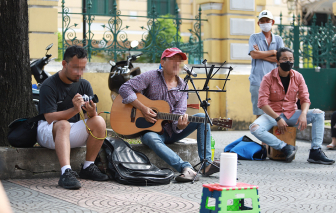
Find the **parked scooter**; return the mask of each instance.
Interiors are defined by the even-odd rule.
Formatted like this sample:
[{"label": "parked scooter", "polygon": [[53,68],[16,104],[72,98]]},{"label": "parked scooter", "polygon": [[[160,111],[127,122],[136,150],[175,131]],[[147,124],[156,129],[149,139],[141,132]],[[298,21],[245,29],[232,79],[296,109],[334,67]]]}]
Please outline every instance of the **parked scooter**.
[{"label": "parked scooter", "polygon": [[[112,102],[119,93],[119,89],[123,83],[124,83],[135,76],[140,74],[141,72],[140,68],[138,67],[133,67],[132,61],[133,62],[134,61],[142,55],[142,53],[140,53],[140,54],[127,56],[127,60],[125,61],[113,62],[115,61],[110,61],[111,68],[108,80],[108,84],[109,88],[111,91],[111,96]],[[135,48],[140,43],[137,41],[132,41],[131,44],[131,48]]]},{"label": "parked scooter", "polygon": [[31,62],[30,66],[31,70],[31,73],[34,77],[37,83],[37,85],[33,85],[32,91],[33,95],[33,100],[36,107],[37,108],[39,100],[39,90],[40,86],[43,82],[45,80],[52,75],[50,74],[44,70],[45,65],[46,65],[55,58],[51,59],[52,54],[47,54],[53,45],[53,43],[46,47],[46,52],[45,56],[40,59],[35,60]]}]

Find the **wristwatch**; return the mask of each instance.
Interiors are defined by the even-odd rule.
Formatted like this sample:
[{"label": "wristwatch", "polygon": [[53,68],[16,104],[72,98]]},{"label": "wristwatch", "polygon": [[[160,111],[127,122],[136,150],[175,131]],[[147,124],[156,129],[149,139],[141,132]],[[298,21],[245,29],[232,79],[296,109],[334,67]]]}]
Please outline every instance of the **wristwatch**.
[{"label": "wristwatch", "polygon": [[277,122],[281,119],[280,115],[279,117],[275,118],[276,122]]}]

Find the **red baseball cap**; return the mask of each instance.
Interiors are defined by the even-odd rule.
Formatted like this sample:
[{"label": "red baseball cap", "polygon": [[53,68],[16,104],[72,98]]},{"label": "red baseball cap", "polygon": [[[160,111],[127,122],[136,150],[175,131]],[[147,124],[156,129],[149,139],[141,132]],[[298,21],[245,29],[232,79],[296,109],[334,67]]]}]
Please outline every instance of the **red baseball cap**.
[{"label": "red baseball cap", "polygon": [[161,59],[165,58],[163,57],[168,57],[168,58],[173,56],[177,54],[181,55],[183,60],[186,60],[187,58],[186,54],[184,53],[179,49],[175,47],[173,48],[167,48],[162,54]]}]

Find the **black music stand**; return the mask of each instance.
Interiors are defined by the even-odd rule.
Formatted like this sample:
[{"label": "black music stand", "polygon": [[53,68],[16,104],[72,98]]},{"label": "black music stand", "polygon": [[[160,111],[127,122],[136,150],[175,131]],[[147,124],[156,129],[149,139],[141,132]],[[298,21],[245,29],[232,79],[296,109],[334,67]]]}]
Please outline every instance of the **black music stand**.
[{"label": "black music stand", "polygon": [[[210,123],[211,127],[213,125],[211,119],[210,119],[208,114],[207,109],[209,105],[208,101],[211,100],[208,96],[208,92],[227,92],[224,89],[230,73],[233,69],[230,65],[230,67],[223,67],[226,62],[226,60],[221,66],[217,67],[215,65],[211,65],[209,72],[208,71],[207,66],[206,59],[201,63],[205,65],[203,66],[192,66],[192,69],[189,71],[187,71],[187,75],[184,79],[187,84],[189,80],[193,86],[194,89],[190,89],[188,90],[184,89],[179,91],[186,92],[196,92],[198,98],[200,103],[200,105],[203,109],[205,114],[204,125],[205,126],[204,133],[204,154],[203,159],[199,163],[194,166],[194,168],[201,164],[200,168],[198,169],[197,174],[193,180],[192,183],[193,183],[203,167],[203,173],[204,175],[205,173],[205,168],[204,164],[209,163],[214,166],[218,168],[218,167],[211,162],[210,162],[205,158],[206,154],[206,148],[207,140],[206,142],[207,128],[207,123]],[[195,68],[204,68],[206,73],[206,78],[200,78],[194,79],[197,80],[203,80],[205,79],[205,83],[203,87],[203,89],[199,90],[196,89],[195,85],[191,76],[192,74],[193,76],[192,71]],[[214,90],[209,90],[209,88],[208,84],[210,80],[223,80],[225,81],[222,89]],[[216,75],[215,74],[221,69],[227,69],[229,70],[227,75],[225,79],[212,78]],[[202,101],[200,97],[199,92],[206,92],[206,99]],[[214,73],[213,72],[214,68],[219,68]]]}]

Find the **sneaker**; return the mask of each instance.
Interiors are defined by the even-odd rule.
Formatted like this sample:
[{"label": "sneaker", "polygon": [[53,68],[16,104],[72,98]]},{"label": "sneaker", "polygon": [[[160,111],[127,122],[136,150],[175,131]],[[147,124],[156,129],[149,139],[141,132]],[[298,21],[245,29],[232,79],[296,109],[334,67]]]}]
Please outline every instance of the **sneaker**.
[{"label": "sneaker", "polygon": [[77,180],[78,174],[74,171],[70,169],[66,169],[64,173],[61,176],[59,180],[58,185],[66,189],[77,189],[81,188],[81,185],[79,181]]},{"label": "sneaker", "polygon": [[289,163],[290,162],[293,160],[298,149],[298,147],[297,146],[293,146],[288,144],[286,146],[281,149],[281,150],[284,154],[286,156],[286,160],[285,161]]},{"label": "sneaker", "polygon": [[82,168],[79,175],[81,179],[88,179],[96,181],[103,181],[108,180],[108,176],[107,175],[102,173],[97,166],[93,163],[85,169],[84,170],[82,166]]},{"label": "sneaker", "polygon": [[335,163],[335,161],[328,158],[323,151],[322,151],[320,147],[319,149],[310,149],[309,159],[308,157],[307,162],[320,164],[330,165],[334,163]]}]

